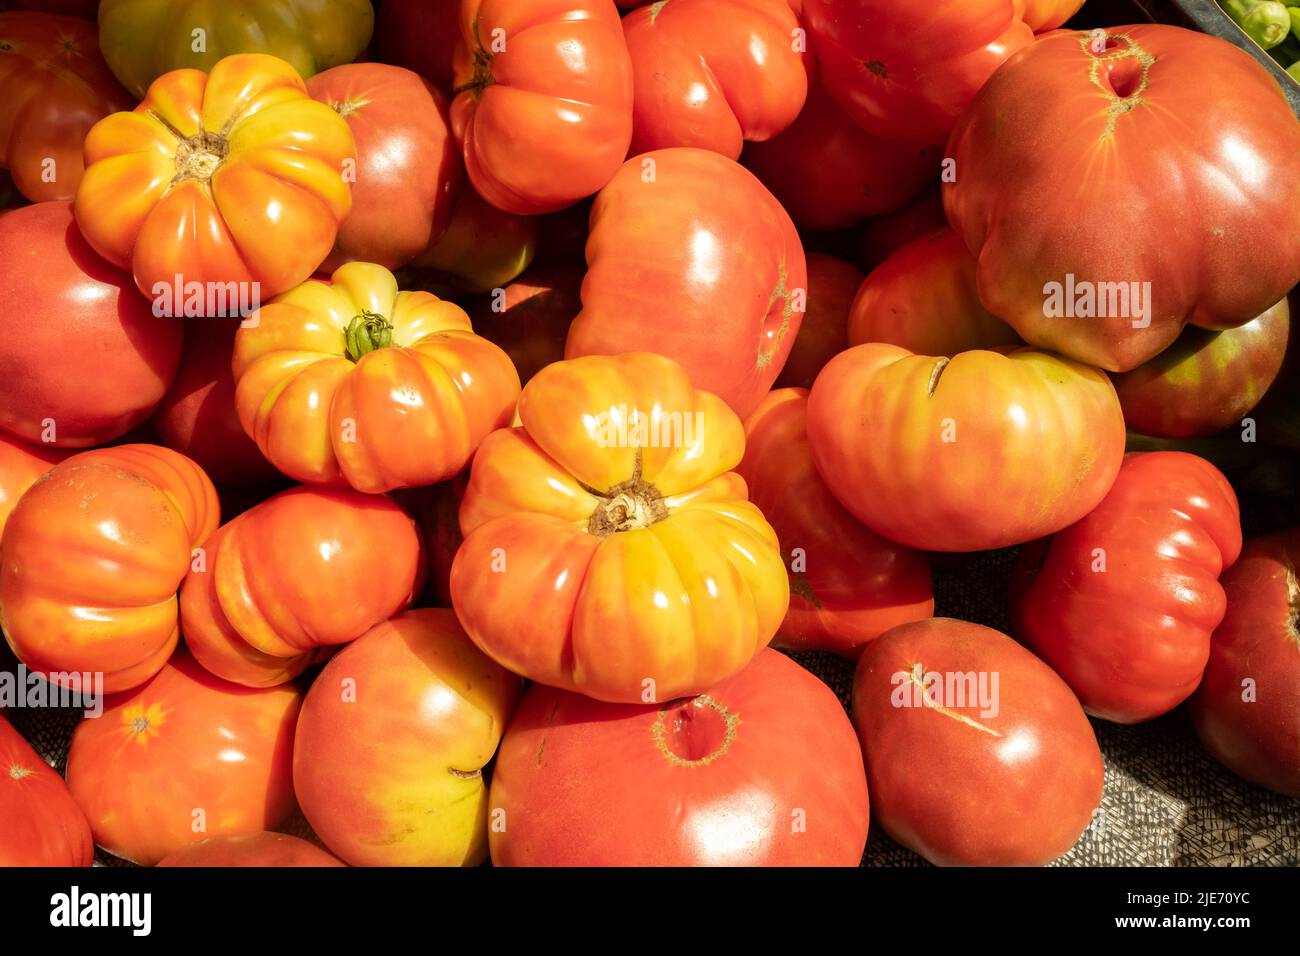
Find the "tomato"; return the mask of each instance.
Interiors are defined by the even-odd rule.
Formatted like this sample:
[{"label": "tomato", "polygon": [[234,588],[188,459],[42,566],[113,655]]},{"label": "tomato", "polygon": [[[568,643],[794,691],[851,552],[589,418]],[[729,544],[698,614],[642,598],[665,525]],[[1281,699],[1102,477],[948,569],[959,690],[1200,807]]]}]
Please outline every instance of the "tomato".
[{"label": "tomato", "polygon": [[855,295],[865,276],[858,268],[840,259],[820,253],[806,253],[808,296],[801,326],[778,381],[777,385],[810,388],[816,376],[830,359],[848,346],[847,331],[849,311]]},{"label": "tomato", "polygon": [[1072,526],[1023,550],[1013,579],[1012,612],[1015,633],[1069,684],[1088,713],[1122,724],[1152,719],[1176,707],[1197,688],[1209,654],[1210,636],[1222,619],[1227,605],[1219,574],[1236,560],[1243,544],[1236,496],[1224,476],[1206,460],[1180,451],[1127,455],[1111,490],[1096,508]]},{"label": "tomato", "polygon": [[937,182],[932,187],[925,190],[909,203],[894,212],[872,218],[863,223],[856,243],[859,265],[870,273],[891,254],[905,245],[937,230],[949,228],[943,205],[942,193]]},{"label": "tomato", "polygon": [[890,539],[912,547],[940,551],[973,551],[1006,547],[1058,531],[1083,517],[1105,496],[1118,472],[1125,445],[1124,422],[1113,386],[1101,371],[1033,349],[962,352],[951,358],[921,356],[889,344],[864,344],[834,357],[815,381],[808,406],[808,430],[815,465],[836,497],[864,524]]},{"label": "tomato", "polygon": [[245,430],[275,467],[299,481],[354,488],[369,493],[425,485],[451,477],[463,469],[480,442],[491,430],[509,424],[521,386],[508,356],[496,345],[474,334],[464,309],[424,292],[400,292],[392,272],[371,263],[350,263],[338,269],[329,281],[311,280],[267,304],[236,333],[233,360],[237,409]]},{"label": "tomato", "polygon": [[752,174],[719,154],[699,149],[679,148],[657,151],[629,161],[599,195],[593,208],[587,254],[589,269],[582,288],[583,309],[572,326],[565,350],[568,357],[642,350],[658,352],[682,364],[696,387],[715,393],[743,417],[755,407],[780,373],[803,318],[796,308],[808,283],[802,246],[790,217]]},{"label": "tomato", "polygon": [[0,538],[10,513],[24,493],[43,475],[66,456],[66,452],[43,445],[30,445],[0,433]]},{"label": "tomato", "polygon": [[141,97],[158,76],[186,67],[210,72],[224,56],[251,53],[270,54],[287,61],[303,77],[355,59],[368,46],[374,24],[374,10],[369,0],[243,0],[234,4],[213,3],[208,0],[102,0],[99,9],[101,44],[108,65],[127,88]]},{"label": "tomato", "polygon": [[1083,6],[1084,0],[1013,0],[1016,6],[1018,16],[1035,32],[1047,31],[1061,26]]},{"label": "tomato", "polygon": [[16,186],[27,199],[35,202],[72,199],[83,172],[82,142],[90,127],[105,115],[132,107],[133,101],[118,84],[99,55],[97,31],[94,25],[79,19],[38,13],[0,13],[0,165],[11,171]]},{"label": "tomato", "polygon": [[818,84],[813,85],[800,116],[784,132],[768,141],[747,145],[742,162],[768,187],[801,228],[815,231],[847,228],[866,217],[889,213],[905,204],[939,173],[940,151],[936,148],[879,138],[860,128]]},{"label": "tomato", "polygon": [[180,595],[181,618],[187,645],[201,665],[223,679],[254,687],[274,686],[293,678],[317,657],[318,648],[347,643],[407,606],[423,586],[419,536],[411,519],[387,497],[300,487],[280,493],[250,509],[220,528],[204,546],[204,561],[191,566]]},{"label": "tomato", "polygon": [[521,691],[521,681],[475,649],[449,609],[422,609],[404,613],[372,629],[333,658],[313,684],[303,708],[294,745],[294,787],[305,816],[328,847],[352,865],[385,866],[478,865],[487,855],[488,793],[482,770],[492,758]]},{"label": "tomato", "polygon": [[938,0],[928,3],[899,3],[894,0],[804,0],[804,20],[826,89],[865,131],[884,138],[940,144],[990,75],[1008,58],[1034,41],[1033,32],[1021,18],[1012,0]]},{"label": "tomato", "polygon": [[828,651],[854,658],[866,643],[897,624],[932,616],[934,605],[929,566],[925,556],[887,540],[862,526],[834,497],[814,467],[807,436],[807,392],[803,389],[774,389],[746,422],[746,455],[737,469],[748,485],[750,498],[770,521],[780,541],[791,592],[790,607],[774,641],[777,646]]},{"label": "tomato", "polygon": [[9,9],[24,10],[78,17],[92,21],[96,19],[99,0],[6,0],[1,6]]},{"label": "tomato", "polygon": [[950,356],[967,350],[1022,344],[1012,328],[982,307],[976,288],[975,263],[959,236],[946,228],[913,241],[897,250],[867,276],[854,298],[848,320],[848,341],[855,345],[870,342],[886,342],[920,354]]},{"label": "tomato", "polygon": [[192,321],[187,324],[185,345],[176,379],[154,414],[153,421],[163,444],[191,458],[218,484],[244,486],[275,480],[280,474],[266,459],[242,427],[235,407],[235,383],[230,369],[235,335],[241,320],[216,318]]},{"label": "tomato", "polygon": [[248,289],[247,297],[264,300],[307,279],[331,251],[339,226],[351,209],[350,187],[341,171],[356,155],[349,126],[334,110],[309,98],[305,84],[288,63],[263,53],[228,56],[206,73],[180,69],[158,78],[136,111],[111,115],[93,126],[85,142],[86,171],[75,200],[77,222],[90,245],[111,263],[132,270],[139,290],[151,298],[180,283]]},{"label": "tomato", "polygon": [[480,335],[500,346],[510,358],[523,382],[527,382],[544,366],[564,358],[565,340],[570,326],[582,307],[580,291],[584,273],[576,269],[535,267],[500,290],[475,303],[469,310],[474,327]]},{"label": "tomato", "polygon": [[0,829],[0,867],[39,866],[86,867],[93,862],[94,847],[89,824],[59,774],[43,761],[4,717],[0,715],[0,817],[5,823]]},{"label": "tomato", "polygon": [[375,33],[380,60],[417,72],[427,78],[445,95],[450,95],[453,88],[453,56],[460,38],[459,21],[460,0],[386,0],[378,7]]},{"label": "tomato", "polygon": [[507,866],[856,866],[861,860],[869,825],[868,790],[852,729],[837,698],[817,678],[780,653],[771,649],[761,652],[748,667],[697,696],[656,706],[603,703],[539,684],[529,689],[508,729],[492,776],[491,807],[504,814],[504,825],[490,832],[492,863]]},{"label": "tomato", "polygon": [[890,836],[936,865],[995,866],[1045,864],[1067,852],[1089,824],[1102,796],[1103,762],[1091,725],[1069,688],[1050,668],[1004,634],[980,625],[943,618],[901,625],[866,646],[854,676],[852,713],[863,751],[875,817]]},{"label": "tomato", "polygon": [[0,357],[0,428],[33,444],[48,439],[62,447],[83,447],[103,443],[126,433],[149,416],[172,382],[181,354],[183,332],[180,322],[153,317],[148,303],[136,294],[129,277],[95,256],[77,230],[68,204],[46,203],[16,209],[0,218],[0,298],[23,307],[6,309],[0,317],[0,335],[8,343]]},{"label": "tomato", "polygon": [[330,854],[307,841],[290,835],[262,831],[214,837],[188,845],[169,854],[158,862],[158,867],[341,867],[346,865]]},{"label": "tomato", "polygon": [[1294,619],[1298,588],[1294,569],[1300,560],[1300,535],[1294,528],[1248,540],[1239,560],[1220,579],[1227,595],[1227,610],[1210,643],[1209,657],[1202,681],[1189,706],[1192,721],[1205,748],[1233,772],[1251,782],[1294,797],[1300,797],[1300,643],[1296,636]]},{"label": "tomato", "polygon": [[[1028,342],[1113,371],[1129,371],[1166,349],[1187,323],[1211,329],[1241,324],[1261,314],[1300,281],[1300,177],[1295,176],[1295,158],[1300,152],[1300,127],[1268,72],[1229,42],[1167,25],[1141,25],[1109,31],[1103,53],[1090,32],[1068,32],[1044,38],[997,73],[958,124],[947,149],[957,165],[955,182],[944,185],[948,218],[977,258],[981,301]],[[1199,87],[1212,74],[1221,93],[1207,102]],[[1192,209],[1206,228],[1180,229]]]},{"label": "tomato", "polygon": [[394,269],[414,259],[442,237],[449,224],[454,197],[464,173],[447,123],[446,100],[427,80],[399,67],[367,63],[338,66],[311,78],[306,87],[313,98],[330,106],[347,121],[356,144],[357,166],[351,177],[352,210],[340,226],[335,248],[324,267],[331,271],[347,261],[369,261]]},{"label": "tomato", "polygon": [[712,150],[736,160],[745,140],[765,141],[787,129],[799,114],[809,89],[807,55],[796,41],[800,29],[797,19],[783,0],[676,0],[640,7],[623,18],[623,26],[634,82],[632,155],[668,147],[687,146]]},{"label": "tomato", "polygon": [[744,454],[742,422],[715,395],[693,389],[681,365],[649,352],[569,360],[542,369],[524,389],[517,409],[521,426],[492,433],[475,456],[459,518],[465,538],[451,569],[451,594],[458,616],[475,643],[509,670],[540,682],[615,702],[650,702],[698,693],[739,670],[770,641],[787,610],[788,590],[776,536],[757,508],[746,500],[744,481],[732,471]]},{"label": "tomato", "polygon": [[1172,346],[1132,371],[1112,376],[1129,429],[1145,434],[1173,439],[1206,436],[1238,424],[1255,408],[1279,376],[1291,337],[1289,305],[1285,298],[1253,320],[1233,329],[1218,331],[1186,327]]},{"label": "tomato", "polygon": [[410,510],[420,529],[429,568],[428,597],[438,607],[451,608],[450,576],[452,564],[463,539],[459,523],[459,513],[469,475],[467,470],[454,479],[414,492],[416,499]]},{"label": "tomato", "polygon": [[217,680],[182,651],[146,683],[130,692],[108,696],[102,717],[82,719],[74,733],[68,755],[67,779],[70,792],[89,820],[96,844],[114,855],[142,865],[153,865],[170,853],[211,836],[257,832],[278,826],[293,808],[292,757],[294,728],[302,702],[302,692],[294,687],[252,690]]},{"label": "tomato", "polygon": [[457,92],[451,106],[451,121],[473,187],[491,204],[511,214],[535,214],[558,210],[600,190],[616,172],[627,154],[632,132],[632,70],[617,10],[611,0],[462,0],[460,12],[462,39],[455,56],[454,79]]},{"label": "tomato", "polygon": [[421,277],[440,293],[455,294],[481,294],[505,286],[526,270],[538,252],[539,219],[500,211],[483,200],[473,188],[462,188],[453,206],[449,223],[441,238],[415,260],[410,267],[411,274]]},{"label": "tomato", "polygon": [[104,692],[114,693],[138,686],[153,676],[170,656],[178,640],[177,591],[189,567],[192,549],[204,542],[219,522],[219,504],[211,482],[194,462],[169,449],[151,445],[124,445],[81,453],[64,460],[27,491],[10,514],[0,544],[0,623],[14,653],[30,668],[63,685],[67,673],[104,672]]}]

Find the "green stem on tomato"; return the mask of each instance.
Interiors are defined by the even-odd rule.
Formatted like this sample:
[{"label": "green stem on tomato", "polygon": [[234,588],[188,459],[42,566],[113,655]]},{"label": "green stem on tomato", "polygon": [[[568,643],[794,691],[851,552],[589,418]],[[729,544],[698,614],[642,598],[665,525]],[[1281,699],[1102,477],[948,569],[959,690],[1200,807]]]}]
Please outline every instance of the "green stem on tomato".
[{"label": "green stem on tomato", "polygon": [[345,333],[346,352],[349,359],[355,363],[365,355],[373,351],[388,347],[392,344],[393,326],[385,317],[374,312],[364,311],[352,319]]}]

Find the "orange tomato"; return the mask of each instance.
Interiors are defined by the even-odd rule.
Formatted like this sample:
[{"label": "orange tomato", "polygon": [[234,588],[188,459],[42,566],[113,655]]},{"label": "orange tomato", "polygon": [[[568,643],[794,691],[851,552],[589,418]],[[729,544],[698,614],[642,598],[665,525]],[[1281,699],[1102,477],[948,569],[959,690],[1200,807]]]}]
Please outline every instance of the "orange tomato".
[{"label": "orange tomato", "polygon": [[31,445],[20,441],[0,432],[0,538],[3,532],[8,516],[27,489],[66,456],[67,452],[47,446]]},{"label": "orange tomato", "polygon": [[4,717],[0,715],[0,821],[0,867],[37,866],[91,866],[94,849],[89,824],[70,794],[63,780],[28,744]]},{"label": "orange tomato", "polygon": [[1012,0],[1016,10],[1016,15],[1021,19],[1034,31],[1040,32],[1060,27],[1083,6],[1084,0]]}]

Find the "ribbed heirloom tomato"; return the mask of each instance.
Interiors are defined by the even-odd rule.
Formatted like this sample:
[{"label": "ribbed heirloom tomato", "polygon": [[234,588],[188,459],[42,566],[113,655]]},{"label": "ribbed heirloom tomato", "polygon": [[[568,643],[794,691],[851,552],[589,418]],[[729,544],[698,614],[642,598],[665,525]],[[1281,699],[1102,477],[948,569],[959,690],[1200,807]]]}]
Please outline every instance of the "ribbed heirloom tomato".
[{"label": "ribbed heirloom tomato", "polygon": [[93,861],[94,847],[89,824],[58,773],[42,760],[5,718],[0,715],[0,822],[0,867],[38,866],[89,867]]},{"label": "ribbed heirloom tomato", "polygon": [[488,432],[509,423],[519,391],[518,376],[508,356],[496,345],[474,334],[464,309],[426,292],[400,292],[392,272],[372,263],[350,263],[339,268],[328,282],[314,279],[276,298],[254,314],[236,336],[233,360],[237,409],[245,429],[273,464],[298,481],[355,488],[370,493],[430,484],[458,474]]},{"label": "ribbed heirloom tomato", "polygon": [[344,162],[355,159],[354,141],[347,124],[334,110],[311,99],[303,81],[287,62],[265,54],[245,54],[223,58],[207,74],[186,68],[160,76],[134,112],[115,113],[93,126],[85,141],[86,170],[75,201],[77,222],[88,242],[110,262],[132,271],[138,288],[150,298],[179,283],[257,285],[257,296],[263,300],[307,279],[330,252],[340,223],[352,209]]},{"label": "ribbed heirloom tomato", "polygon": [[66,452],[43,445],[31,445],[0,433],[0,538],[10,513],[24,493],[42,476],[66,456]]},{"label": "ribbed heirloom tomato", "polygon": [[0,624],[13,651],[30,669],[48,674],[59,684],[67,673],[103,672],[104,692],[113,693],[140,685],[154,675],[170,657],[178,641],[177,591],[189,568],[193,549],[202,544],[219,523],[219,506],[213,484],[196,464],[170,449],[151,445],[125,445],[80,453],[63,461],[27,491],[9,516],[0,545]]},{"label": "ribbed heirloom tomato", "polygon": [[341,867],[345,864],[307,840],[285,834],[262,831],[214,837],[184,847],[169,854],[158,862],[158,867]]},{"label": "ribbed heirloom tomato", "polygon": [[476,454],[459,516],[465,538],[452,565],[451,592],[457,614],[473,640],[506,668],[540,682],[614,702],[660,701],[700,692],[739,670],[770,641],[787,610],[788,588],[775,533],[746,497],[744,481],[732,471],[744,454],[742,422],[715,395],[693,389],[682,367],[648,352],[570,360],[543,368],[524,389],[517,409],[521,426],[492,433]]}]

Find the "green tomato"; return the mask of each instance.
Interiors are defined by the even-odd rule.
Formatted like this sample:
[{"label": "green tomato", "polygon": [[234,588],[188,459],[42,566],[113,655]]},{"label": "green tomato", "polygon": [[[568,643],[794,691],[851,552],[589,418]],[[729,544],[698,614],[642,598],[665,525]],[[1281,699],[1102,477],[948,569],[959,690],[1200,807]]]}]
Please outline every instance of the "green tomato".
[{"label": "green tomato", "polygon": [[1258,44],[1265,50],[1271,49],[1284,41],[1291,32],[1292,20],[1288,7],[1278,0],[1224,0],[1223,7],[1239,26]]}]

